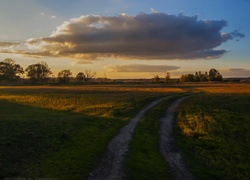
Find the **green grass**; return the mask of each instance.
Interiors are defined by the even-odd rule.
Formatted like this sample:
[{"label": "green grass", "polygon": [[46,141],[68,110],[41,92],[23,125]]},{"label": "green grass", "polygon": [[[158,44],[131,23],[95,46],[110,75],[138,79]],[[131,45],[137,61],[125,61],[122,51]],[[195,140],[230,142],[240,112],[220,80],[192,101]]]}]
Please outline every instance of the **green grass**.
[{"label": "green grass", "polygon": [[171,94],[182,91],[177,88],[154,88],[148,89],[148,87],[126,87],[102,86],[104,87],[89,86],[53,87],[43,86],[31,87],[8,87],[0,88],[0,179],[11,177],[32,177],[36,178],[41,177],[53,177],[59,179],[81,179],[86,178],[88,174],[100,159],[109,140],[118,132],[120,127],[127,123],[128,119],[135,115],[140,109],[153,100],[164,95]]},{"label": "green grass", "polygon": [[232,94],[234,93],[222,94],[214,93],[212,94],[200,94],[187,100],[179,107],[178,120],[176,126],[176,136],[179,147],[184,151],[185,158],[197,179],[250,179],[250,159],[249,155],[250,147],[250,135],[249,131],[250,125],[250,94],[244,93]]},{"label": "green grass", "polygon": [[141,179],[145,180],[148,179],[174,179],[171,175],[169,167],[167,163],[162,156],[159,151],[159,131],[158,133],[159,125],[159,119],[165,116],[166,110],[171,103],[178,97],[174,97],[164,102],[163,102],[149,110],[143,118],[139,121],[134,133],[132,141],[130,142],[129,149],[128,153],[125,159],[125,165],[128,175],[127,179],[136,179],[134,180]]},{"label": "green grass", "polygon": [[[126,121],[103,117],[101,118],[87,116],[70,112],[58,111],[54,111],[31,107],[28,106],[1,101],[0,109],[1,113],[0,118],[0,135],[1,139],[0,144],[0,160],[1,178],[6,177],[55,177],[61,179],[78,179],[86,176],[90,167],[97,161],[98,157],[103,151],[106,143]],[[10,113],[7,115],[3,115],[6,113]]]},{"label": "green grass", "polygon": [[[183,89],[196,92],[205,92],[184,101],[179,110],[176,128],[176,135],[178,146],[182,149],[186,161],[197,179],[250,179],[249,155],[250,147],[250,135],[249,131],[250,125],[250,105],[249,84],[211,84],[207,83],[197,84],[180,84],[180,88],[174,85],[128,85],[58,86],[12,86],[0,87],[0,179],[11,177],[22,177],[26,178],[33,177],[54,177],[58,179],[84,179],[100,159],[108,142],[119,130],[124,124],[148,103],[162,96],[183,93]],[[127,171],[132,179],[170,179],[168,166],[159,153],[158,146],[158,118],[169,103],[166,102],[149,111],[145,117],[139,122],[134,134],[134,138],[130,145],[129,155],[126,164]]]}]

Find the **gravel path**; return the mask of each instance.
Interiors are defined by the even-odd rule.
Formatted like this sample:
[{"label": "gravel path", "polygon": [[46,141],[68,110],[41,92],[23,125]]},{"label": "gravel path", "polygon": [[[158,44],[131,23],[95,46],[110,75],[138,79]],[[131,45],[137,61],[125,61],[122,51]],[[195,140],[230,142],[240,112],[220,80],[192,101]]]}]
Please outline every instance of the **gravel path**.
[{"label": "gravel path", "polygon": [[144,115],[148,110],[157,104],[162,101],[171,98],[169,97],[166,97],[159,99],[151,103],[139,112],[135,117],[131,119],[127,125],[120,129],[120,133],[116,136],[109,142],[106,153],[104,157],[101,161],[99,165],[95,170],[90,173],[89,180],[94,179],[116,180],[120,180],[124,177],[124,173],[122,167],[122,163],[125,155],[128,150],[128,145],[131,140],[132,136],[132,134],[138,122]]},{"label": "gravel path", "polygon": [[163,155],[165,159],[171,167],[171,171],[176,180],[190,180],[194,179],[192,175],[185,165],[183,161],[180,153],[177,149],[174,142],[173,135],[173,131],[174,117],[176,110],[177,106],[185,99],[188,97],[186,96],[175,101],[167,110],[166,114],[164,118],[160,119],[160,127],[159,132],[160,136],[160,140],[159,145],[160,143],[160,151]]}]

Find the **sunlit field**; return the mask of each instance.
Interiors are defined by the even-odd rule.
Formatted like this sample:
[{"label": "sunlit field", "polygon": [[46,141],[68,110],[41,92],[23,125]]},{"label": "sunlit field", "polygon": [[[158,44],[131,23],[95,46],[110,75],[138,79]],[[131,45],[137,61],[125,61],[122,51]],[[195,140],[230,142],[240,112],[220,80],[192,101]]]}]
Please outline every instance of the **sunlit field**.
[{"label": "sunlit field", "polygon": [[47,86],[38,86],[0,87],[0,160],[0,178],[13,177],[54,177],[60,179],[81,179],[88,176],[88,174],[97,162],[103,153],[108,142],[131,117],[148,103],[159,97],[179,93],[186,92],[182,89],[177,87],[165,87],[157,85],[135,86],[101,85],[103,86],[57,86],[53,87]]},{"label": "sunlit field", "polygon": [[[63,179],[85,179],[101,158],[110,139],[116,135],[121,127],[140,110],[149,103],[158,98],[164,96],[176,95],[180,96],[188,92],[196,93],[183,103],[178,110],[176,128],[176,135],[178,146],[184,153],[185,159],[195,176],[205,179],[224,179],[243,179],[249,176],[249,158],[247,154],[250,149],[250,134],[248,130],[250,126],[250,84],[197,83],[171,84],[129,84],[97,85],[69,86],[0,86],[0,178],[17,177],[41,177]],[[139,123],[134,133],[134,137],[130,145],[128,155],[125,164],[131,178],[136,179],[140,178],[140,174],[148,168],[152,169],[147,173],[153,177],[158,174],[160,178],[171,178],[168,167],[158,151],[158,120],[164,113],[166,109],[174,99],[174,98],[151,109]],[[139,166],[138,172],[132,171],[133,167]]]},{"label": "sunlit field", "polygon": [[167,94],[184,92],[186,91],[178,87],[170,87],[168,88],[157,85],[137,86],[131,86],[123,85],[125,86],[106,85],[98,86],[92,85],[94,86],[67,86],[57,87],[42,86],[12,87],[0,87],[1,92],[0,96],[1,100],[6,100],[9,102],[36,107],[48,109],[76,112],[82,113],[86,115],[97,115],[110,117],[114,115],[114,111],[128,111],[134,108],[137,101],[143,101],[151,97],[153,98],[157,96],[159,97]]}]

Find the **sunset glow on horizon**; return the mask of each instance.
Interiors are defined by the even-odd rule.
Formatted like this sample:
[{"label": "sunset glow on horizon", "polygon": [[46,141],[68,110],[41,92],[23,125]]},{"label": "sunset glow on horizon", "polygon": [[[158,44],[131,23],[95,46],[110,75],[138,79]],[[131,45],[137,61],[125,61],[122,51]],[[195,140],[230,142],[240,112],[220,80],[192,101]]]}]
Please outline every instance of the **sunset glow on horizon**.
[{"label": "sunset glow on horizon", "polygon": [[248,9],[250,0],[225,0],[217,1],[205,0],[201,2],[197,0],[175,0],[157,1],[107,0],[104,4],[97,0],[76,0],[72,1],[64,0],[27,0],[23,1],[9,0],[1,0],[0,5],[0,61],[10,57],[24,68],[31,64],[43,61],[47,62],[55,77],[60,70],[70,69],[74,76],[79,72],[89,69],[97,73],[97,77],[118,78],[151,78],[156,74],[163,77],[166,72],[170,72],[171,77],[179,77],[183,74],[199,71],[205,72],[212,68],[216,68],[224,77],[250,77],[249,49],[250,45],[249,37],[250,29],[249,17],[250,13]]}]

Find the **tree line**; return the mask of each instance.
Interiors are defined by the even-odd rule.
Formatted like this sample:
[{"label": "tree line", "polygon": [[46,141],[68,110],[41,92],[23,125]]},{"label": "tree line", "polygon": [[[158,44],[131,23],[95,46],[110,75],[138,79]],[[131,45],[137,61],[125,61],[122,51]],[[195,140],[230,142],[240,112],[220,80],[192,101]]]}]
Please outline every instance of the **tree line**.
[{"label": "tree line", "polygon": [[[32,82],[45,82],[51,77],[52,73],[52,72],[47,63],[43,61],[35,64],[30,65],[25,69],[24,69],[12,59],[8,58],[0,62],[0,81],[16,81],[20,80],[22,75],[26,75]],[[80,72],[76,75],[76,79],[80,82],[86,82],[93,78],[96,74],[97,73],[90,71],[92,70],[85,70],[84,72]],[[73,76],[71,71],[69,70],[63,70],[59,72],[57,76],[58,82],[63,83],[67,83]]]},{"label": "tree line", "polygon": [[[47,63],[43,61],[35,64],[30,65],[25,69],[24,69],[12,59],[8,58],[0,62],[0,81],[12,81],[12,82],[20,80],[22,75],[26,75],[31,81],[32,82],[43,83],[47,81],[51,78],[52,72]],[[197,72],[194,73],[196,74],[183,74],[178,80],[177,78],[177,82],[195,82],[218,81],[222,81],[223,79],[222,75],[219,72],[219,71],[213,68],[214,69],[210,69],[208,73],[207,72],[203,73],[201,71]],[[92,70],[86,70],[83,72],[79,72],[75,77],[78,82],[87,82],[91,80],[96,74],[97,73],[90,71]],[[57,78],[58,82],[61,83],[65,83],[69,82],[71,78],[73,78],[72,72],[68,69],[69,70],[63,70],[58,73]],[[169,72],[167,72],[164,78],[164,82],[173,82],[172,80]],[[153,82],[161,82],[161,78],[157,75],[156,75],[152,78]]]},{"label": "tree line", "polygon": [[219,71],[213,68],[212,69],[211,68],[207,74],[207,72],[203,73],[201,71],[197,72],[194,73],[196,74],[185,74],[180,77],[180,81],[183,82],[199,82],[216,81],[222,81],[223,79],[222,75],[219,72]]},{"label": "tree line", "polygon": [[219,71],[213,68],[209,70],[209,72],[202,73],[201,71],[197,72],[194,73],[196,74],[182,74],[180,78],[176,79],[171,79],[170,73],[168,71],[165,75],[164,78],[161,78],[157,75],[155,75],[152,79],[153,82],[199,82],[216,81],[223,81],[223,77],[222,74],[219,73]]}]

